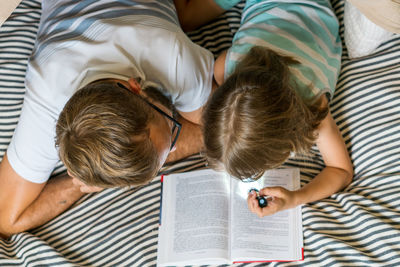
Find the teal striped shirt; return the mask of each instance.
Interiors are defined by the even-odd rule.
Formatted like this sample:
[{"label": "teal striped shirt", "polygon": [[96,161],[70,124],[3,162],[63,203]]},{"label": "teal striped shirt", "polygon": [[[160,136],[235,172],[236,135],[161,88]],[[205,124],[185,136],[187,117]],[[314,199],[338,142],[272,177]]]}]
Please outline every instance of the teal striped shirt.
[{"label": "teal striped shirt", "polygon": [[[305,99],[309,100],[326,93],[331,97],[333,96],[340,68],[342,47],[339,35],[339,27],[337,19],[332,10],[328,0],[283,0],[279,1],[269,0],[247,0],[242,16],[241,25],[233,39],[232,46],[228,51],[225,66],[225,78],[232,74],[237,64],[253,46],[264,46],[281,54],[293,57],[301,63],[290,67],[298,93]],[[232,7],[240,1],[215,0],[218,5],[225,9]]]}]

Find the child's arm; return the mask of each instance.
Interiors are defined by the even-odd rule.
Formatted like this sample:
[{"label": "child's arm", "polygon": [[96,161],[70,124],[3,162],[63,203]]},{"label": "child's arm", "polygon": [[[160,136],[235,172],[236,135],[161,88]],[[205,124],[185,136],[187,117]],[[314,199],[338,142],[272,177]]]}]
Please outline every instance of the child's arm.
[{"label": "child's arm", "polygon": [[185,32],[194,30],[199,27],[205,24],[225,12],[225,10],[223,9],[214,2],[214,0],[174,0],[180,23],[182,28]]},{"label": "child's arm", "polygon": [[328,197],[342,189],[352,181],[353,173],[353,167],[346,147],[337,126],[330,113],[328,113],[327,117],[322,121],[319,127],[317,144],[324,160],[326,167],[309,183],[297,191],[289,191],[281,187],[275,187],[265,188],[260,190],[260,195],[274,196],[273,200],[268,202],[268,207],[262,209],[258,207],[258,203],[254,194],[250,194],[248,198],[248,203],[249,209],[260,217],[272,214],[279,211],[295,207],[299,205],[319,200]]}]

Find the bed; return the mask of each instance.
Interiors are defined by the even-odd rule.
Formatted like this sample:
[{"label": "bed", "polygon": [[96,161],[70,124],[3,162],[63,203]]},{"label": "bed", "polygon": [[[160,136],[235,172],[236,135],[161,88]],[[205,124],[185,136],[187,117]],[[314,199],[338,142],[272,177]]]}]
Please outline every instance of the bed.
[{"label": "bed", "polygon": [[[364,58],[349,60],[344,46],[341,72],[331,109],[334,117],[341,131],[353,161],[355,174],[353,182],[342,191],[329,198],[302,206],[304,241],[304,261],[288,263],[243,264],[239,266],[400,266],[400,35],[395,35],[390,40],[382,44],[374,54]],[[67,211],[39,228],[12,236],[9,240],[0,240],[0,266],[156,266],[158,227],[160,207],[160,178],[156,177],[149,185],[140,188],[122,189],[108,189],[99,193],[86,195]],[[24,78],[27,61],[33,47],[41,13],[41,1],[24,0],[0,29],[0,156],[6,151],[18,119],[24,96]],[[239,25],[243,2],[210,24],[190,34],[191,39],[209,49],[216,55],[228,48],[234,32]],[[315,146],[308,156],[298,155],[289,159],[284,166],[301,168],[301,183],[306,184],[323,168],[323,161]],[[162,173],[182,172],[206,167],[206,160],[199,154],[176,163],[163,166]],[[340,32],[342,37],[344,32],[343,22],[344,0],[333,0],[332,4],[341,24]],[[60,163],[53,174],[61,174],[65,169]]]}]

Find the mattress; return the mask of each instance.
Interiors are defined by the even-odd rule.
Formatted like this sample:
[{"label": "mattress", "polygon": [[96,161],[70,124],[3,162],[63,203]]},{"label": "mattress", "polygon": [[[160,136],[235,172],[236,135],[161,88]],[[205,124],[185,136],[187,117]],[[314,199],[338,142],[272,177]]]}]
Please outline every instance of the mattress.
[{"label": "mattress", "polygon": [[[335,94],[331,104],[331,111],[343,136],[354,165],[354,180],[348,187],[328,198],[302,206],[304,241],[304,261],[288,263],[257,263],[241,264],[236,266],[400,266],[400,35],[394,35],[391,39],[382,44],[373,55],[362,58],[350,60],[344,45],[342,60],[342,67]],[[158,229],[160,206],[160,177],[156,177],[150,184],[142,187],[118,189],[107,189],[99,193],[86,195],[65,212],[42,226],[32,230],[14,235],[8,240],[0,240],[0,266],[156,266]],[[24,0],[0,29],[0,156],[6,151],[19,117],[25,91],[24,79],[27,62],[33,47],[41,14],[41,1]],[[216,55],[229,47],[234,33],[239,26],[243,2],[200,30],[188,34],[192,40],[210,50]],[[283,166],[301,168],[301,185],[308,183],[325,166],[317,148],[313,147],[309,155],[297,155],[290,158]],[[161,168],[161,173],[183,172],[206,167],[206,161],[200,153]],[[340,33],[343,38],[343,22],[344,0],[333,0],[332,5],[341,24]],[[61,162],[54,171],[53,176],[63,173],[65,169]]]}]

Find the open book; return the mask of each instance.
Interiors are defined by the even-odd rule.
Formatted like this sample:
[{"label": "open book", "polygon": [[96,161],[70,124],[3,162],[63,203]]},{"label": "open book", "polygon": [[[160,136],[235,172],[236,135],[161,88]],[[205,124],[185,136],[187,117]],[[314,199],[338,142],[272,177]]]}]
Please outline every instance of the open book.
[{"label": "open book", "polygon": [[172,266],[214,264],[229,264],[238,262],[271,261],[292,261],[303,260],[303,239],[301,213],[300,207],[279,212],[273,215],[261,218],[250,212],[247,206],[247,199],[248,191],[252,188],[260,189],[266,186],[281,186],[293,191],[300,186],[299,169],[277,169],[266,172],[262,178],[253,183],[245,183],[231,177],[223,172],[217,172],[210,169],[170,175],[163,177],[162,208],[158,244],[158,266]]}]

